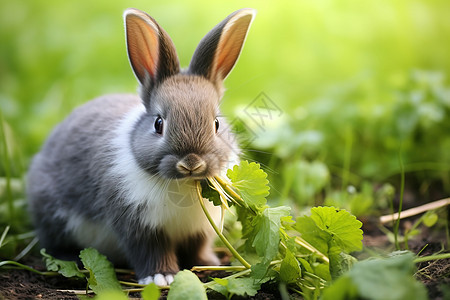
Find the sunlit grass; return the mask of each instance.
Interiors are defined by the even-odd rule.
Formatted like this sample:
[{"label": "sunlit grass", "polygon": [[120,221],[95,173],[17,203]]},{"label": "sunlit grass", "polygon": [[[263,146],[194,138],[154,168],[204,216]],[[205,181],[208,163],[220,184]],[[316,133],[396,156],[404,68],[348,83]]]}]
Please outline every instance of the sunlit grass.
[{"label": "sunlit grass", "polygon": [[[0,233],[9,224],[14,235],[26,221],[23,179],[31,159],[53,127],[75,107],[105,93],[135,93],[137,85],[126,56],[122,18],[122,11],[130,6],[145,10],[157,20],[174,40],[182,66],[187,66],[197,43],[217,22],[236,9],[253,6],[258,12],[237,65],[225,83],[227,90],[222,104],[223,112],[232,119],[238,117],[253,131],[247,155],[267,166],[272,188],[271,198],[278,203],[294,204],[302,207],[334,201],[352,206],[357,200],[368,204],[357,213],[369,213],[381,208],[374,188],[389,183],[395,186],[398,194],[401,170],[398,163],[398,155],[401,144],[406,179],[422,182],[422,200],[431,200],[427,188],[437,186],[441,192],[450,193],[450,85],[447,77],[450,72],[450,27],[450,2],[445,0],[381,1],[344,0],[330,1],[242,1],[210,2],[202,0],[153,2],[145,1],[82,1],[76,2],[19,0],[0,2],[0,217]],[[268,120],[264,128],[254,127],[244,111],[262,91],[282,110],[282,117]]]}]

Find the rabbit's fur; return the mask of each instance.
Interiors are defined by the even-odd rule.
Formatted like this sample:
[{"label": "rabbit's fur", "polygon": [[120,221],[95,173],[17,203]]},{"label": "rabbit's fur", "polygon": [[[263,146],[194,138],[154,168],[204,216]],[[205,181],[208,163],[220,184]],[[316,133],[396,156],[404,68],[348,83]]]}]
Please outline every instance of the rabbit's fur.
[{"label": "rabbit's fur", "polygon": [[[225,120],[219,116],[219,105],[223,91],[222,82],[233,67],[239,55],[254,14],[253,9],[244,9],[234,12],[207,34],[200,43],[187,69],[181,71],[174,46],[168,35],[150,16],[136,9],[127,9],[124,14],[130,63],[140,84],[140,97],[133,95],[111,95],[100,97],[76,109],[55,128],[39,153],[34,158],[29,171],[27,188],[30,210],[42,247],[55,256],[72,260],[83,247],[95,247],[117,265],[126,264],[133,267],[141,283],[155,282],[159,285],[171,284],[175,273],[181,268],[188,268],[195,264],[219,264],[218,260],[212,251],[211,244],[214,234],[198,202],[194,181],[222,173],[237,161],[238,148]],[[220,208],[205,200],[206,207],[217,222],[220,218]]]}]

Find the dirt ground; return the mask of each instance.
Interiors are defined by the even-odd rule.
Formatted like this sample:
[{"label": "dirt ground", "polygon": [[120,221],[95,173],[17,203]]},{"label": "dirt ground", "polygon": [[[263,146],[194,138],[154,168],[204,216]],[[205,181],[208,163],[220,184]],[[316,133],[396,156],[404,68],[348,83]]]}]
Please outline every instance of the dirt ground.
[{"label": "dirt ground", "polygon": [[[52,277],[39,275],[22,270],[8,270],[8,272],[0,272],[0,300],[21,299],[33,299],[64,300],[79,299],[77,295],[69,290],[83,291],[87,287],[84,279],[70,279],[59,276]],[[249,299],[262,300],[281,299],[276,286],[268,284],[263,286],[261,291],[254,297]],[[209,299],[226,299],[221,294],[214,292],[209,295]],[[219,274],[199,274],[206,281],[209,276],[220,277],[226,276],[223,274]],[[132,281],[131,276],[119,276],[119,280],[123,280]],[[139,299],[139,293],[132,293],[129,298]],[[167,291],[163,291],[161,299],[166,299],[167,295]],[[241,299],[237,297],[232,299]]]},{"label": "dirt ground", "polygon": [[[52,277],[39,275],[23,270],[11,270],[0,270],[0,300],[7,299],[47,299],[51,300],[58,299],[79,299],[76,294],[68,290],[84,291],[86,288],[86,283],[84,279],[70,279],[59,276]],[[443,288],[450,287],[450,259],[426,262],[418,264],[418,269],[416,276],[428,288],[429,299],[436,300],[444,300]],[[442,250],[442,243],[445,239],[445,232],[441,233],[430,232],[425,228],[420,236],[409,243],[409,247],[413,252],[417,253],[421,251],[421,256],[434,254]],[[384,249],[392,247],[385,234],[381,232],[372,224],[372,220],[364,220],[364,224],[363,229],[365,233],[363,242],[367,246],[374,249]],[[277,285],[265,284],[260,292],[254,297],[249,299],[280,299]],[[40,257],[37,256],[26,259],[25,263],[39,270],[45,271],[44,264]],[[200,280],[206,281],[210,276],[215,277],[224,277],[226,273],[199,273]],[[134,280],[132,275],[118,275],[119,280],[132,281]],[[226,299],[218,293],[212,293],[208,295],[210,299]],[[139,293],[129,295],[133,298],[139,298]],[[162,299],[166,298],[167,292],[163,292]],[[300,299],[299,295],[291,295],[296,299]],[[236,297],[232,299],[241,299]]]}]

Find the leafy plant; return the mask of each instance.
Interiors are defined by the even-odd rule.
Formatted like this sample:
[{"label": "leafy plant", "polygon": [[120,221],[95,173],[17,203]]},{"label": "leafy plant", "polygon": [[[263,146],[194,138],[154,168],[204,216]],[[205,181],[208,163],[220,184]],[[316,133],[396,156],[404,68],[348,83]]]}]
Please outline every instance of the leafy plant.
[{"label": "leafy plant", "polygon": [[[401,299],[415,295],[419,299],[426,299],[425,289],[413,276],[416,262],[437,259],[449,258],[450,254],[442,254],[414,259],[414,255],[410,252],[394,253],[386,259],[371,259],[359,262],[350,253],[362,249],[362,223],[347,211],[333,207],[313,207],[308,215],[298,217],[294,220],[290,214],[290,209],[284,206],[276,207],[268,207],[266,198],[269,192],[267,176],[258,164],[244,161],[227,171],[227,178],[221,177],[208,178],[208,183],[196,183],[199,201],[218,236],[242,265],[207,267],[194,267],[193,270],[218,269],[235,272],[223,278],[214,278],[206,283],[202,283],[195,274],[188,270],[180,271],[175,277],[168,295],[168,299],[184,299],[192,297],[199,299],[207,299],[207,289],[213,290],[230,299],[235,295],[242,296],[254,296],[261,288],[262,284],[266,283],[278,285],[281,293],[298,293],[306,299],[357,299],[361,298],[374,299]],[[157,300],[161,293],[154,283],[143,288],[137,284],[118,281],[111,263],[95,249],[89,248],[81,251],[80,259],[84,269],[80,270],[76,263],[56,259],[41,249],[41,253],[50,272],[41,272],[16,262],[10,261],[1,262],[0,266],[12,265],[44,275],[53,275],[56,271],[66,277],[85,278],[88,288],[98,295],[97,299],[126,299],[125,292],[140,291],[144,300]],[[237,251],[213,222],[204,206],[205,195],[217,205],[221,205],[225,209],[235,206],[238,219],[242,224],[242,232],[243,246]],[[423,221],[431,225],[437,220],[433,215],[423,217]],[[140,287],[123,290],[121,284]],[[4,242],[7,230],[0,237],[0,244]]]},{"label": "leafy plant", "polygon": [[332,285],[324,291],[322,300],[338,300],[367,299],[375,300],[388,299],[396,300],[407,299],[416,299],[418,300],[427,299],[427,293],[425,287],[417,281],[413,277],[415,271],[414,256],[411,252],[394,252],[390,257],[371,259],[356,263],[352,269],[341,277]]},{"label": "leafy plant", "polygon": [[116,277],[116,274],[112,265],[105,256],[101,254],[94,248],[88,248],[80,251],[80,258],[84,267],[87,272],[81,272],[75,261],[66,261],[55,258],[45,252],[45,249],[40,250],[45,260],[48,271],[54,271],[59,273],[66,277],[75,277],[84,278],[87,280],[87,284],[90,289],[97,294],[107,291],[123,291]]},{"label": "leafy plant", "polygon": [[[238,219],[242,224],[242,238],[244,239],[243,256],[251,259],[253,263],[249,263],[238,253],[238,258],[244,268],[249,269],[248,277],[241,278],[250,290],[236,289],[242,283],[235,278],[231,279],[215,279],[216,284],[213,288],[228,297],[235,294],[240,295],[251,295],[259,283],[278,279],[285,283],[294,290],[300,290],[303,295],[309,295],[312,289],[317,296],[332,277],[336,277],[348,270],[354,259],[350,258],[348,254],[353,251],[362,250],[362,232],[360,228],[362,224],[346,211],[330,207],[316,207],[311,209],[311,216],[298,217],[295,222],[290,215],[290,208],[284,206],[276,207],[268,207],[266,198],[269,190],[267,176],[260,168],[258,164],[245,161],[227,171],[227,179],[219,177],[209,178],[212,187],[218,193],[213,193],[210,189],[206,189],[204,195],[208,196],[215,204],[221,203],[225,208],[232,204],[236,206]],[[212,219],[208,217],[219,236],[230,249],[233,254],[238,252],[230,244],[213,223]],[[199,200],[203,207],[203,198],[199,190]],[[201,189],[200,182],[196,188]]]}]

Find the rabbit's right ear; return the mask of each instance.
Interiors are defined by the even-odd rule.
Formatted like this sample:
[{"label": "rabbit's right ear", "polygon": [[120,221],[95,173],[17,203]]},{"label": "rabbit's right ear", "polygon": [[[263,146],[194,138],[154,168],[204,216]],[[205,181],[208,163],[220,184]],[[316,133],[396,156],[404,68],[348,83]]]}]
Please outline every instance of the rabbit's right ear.
[{"label": "rabbit's right ear", "polygon": [[135,75],[143,87],[147,89],[151,89],[155,85],[159,83],[166,78],[179,72],[180,68],[178,59],[175,48],[172,41],[168,35],[158,24],[154,19],[147,14],[134,8],[130,8],[124,11],[124,16],[127,48],[129,60]]}]

